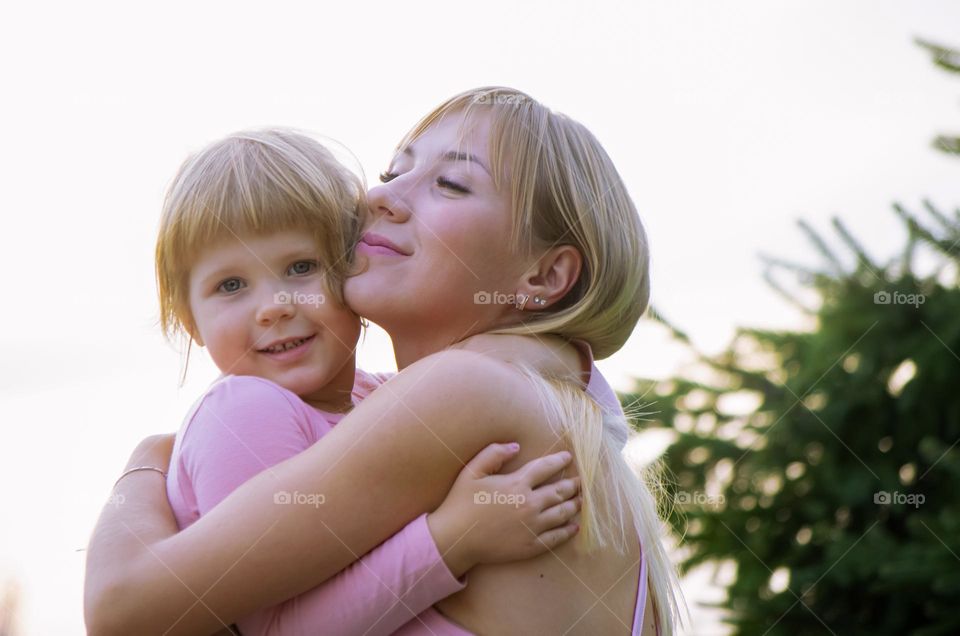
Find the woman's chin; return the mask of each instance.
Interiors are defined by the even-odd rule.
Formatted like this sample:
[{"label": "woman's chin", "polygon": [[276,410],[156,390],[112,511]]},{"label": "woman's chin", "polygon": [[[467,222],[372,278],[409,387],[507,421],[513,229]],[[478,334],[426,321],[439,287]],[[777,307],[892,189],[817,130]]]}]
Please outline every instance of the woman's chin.
[{"label": "woman's chin", "polygon": [[360,274],[347,278],[344,283],[344,295],[347,305],[357,314],[375,322],[379,323],[378,318],[391,306],[395,305],[400,294],[397,285],[389,284],[381,279],[377,272],[366,271]]}]

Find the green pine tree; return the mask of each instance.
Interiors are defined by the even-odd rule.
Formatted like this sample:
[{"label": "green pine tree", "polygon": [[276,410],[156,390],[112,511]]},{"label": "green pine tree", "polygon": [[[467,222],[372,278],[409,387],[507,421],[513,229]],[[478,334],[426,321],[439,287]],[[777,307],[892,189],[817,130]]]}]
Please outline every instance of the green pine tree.
[{"label": "green pine tree", "polygon": [[[917,39],[916,43],[930,52],[933,58],[934,64],[950,73],[960,73],[960,50],[941,46],[922,39]],[[960,136],[950,135],[938,135],[933,142],[934,147],[942,151],[960,156]]]},{"label": "green pine tree", "polygon": [[[634,423],[638,428],[665,427],[677,434],[663,458],[675,481],[669,488],[672,525],[688,554],[680,565],[684,573],[702,563],[734,562],[737,566],[723,606],[736,634],[910,634],[917,636],[960,634],[960,381],[960,208],[949,216],[927,201],[923,218],[896,205],[894,209],[907,230],[903,253],[883,263],[875,262],[839,220],[833,220],[839,252],[804,222],[800,224],[822,262],[814,268],[765,257],[765,279],[787,299],[815,318],[810,331],[739,330],[727,350],[716,356],[697,354],[697,365],[668,381],[641,379],[624,404],[655,403],[655,420]],[[960,52],[922,42],[943,68],[960,73]],[[942,150],[960,154],[960,138],[940,136],[935,144]],[[915,257],[922,250],[938,266],[918,272]],[[690,339],[654,313],[679,341]]]}]

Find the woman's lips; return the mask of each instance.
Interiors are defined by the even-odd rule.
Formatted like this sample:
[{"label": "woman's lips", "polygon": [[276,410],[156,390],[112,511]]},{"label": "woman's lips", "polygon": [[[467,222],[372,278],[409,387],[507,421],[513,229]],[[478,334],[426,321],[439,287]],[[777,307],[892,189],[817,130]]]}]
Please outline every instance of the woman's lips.
[{"label": "woman's lips", "polygon": [[397,257],[407,256],[396,250],[384,245],[371,245],[362,240],[357,245],[356,252],[369,255],[376,254]]},{"label": "woman's lips", "polygon": [[361,238],[356,249],[362,253],[371,254],[380,254],[394,256],[406,256],[410,255],[401,248],[385,237],[373,232],[367,232]]}]

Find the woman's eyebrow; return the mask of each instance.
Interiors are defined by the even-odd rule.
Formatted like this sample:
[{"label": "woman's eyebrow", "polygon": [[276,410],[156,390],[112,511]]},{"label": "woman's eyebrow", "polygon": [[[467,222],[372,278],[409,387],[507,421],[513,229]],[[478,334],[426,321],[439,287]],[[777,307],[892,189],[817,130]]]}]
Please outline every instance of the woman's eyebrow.
[{"label": "woman's eyebrow", "polygon": [[[451,162],[462,161],[472,162],[477,164],[482,168],[490,175],[490,171],[487,167],[476,155],[469,153],[450,150],[440,154],[440,160]],[[400,153],[413,158],[415,154],[411,146],[406,146]]]},{"label": "woman's eyebrow", "polygon": [[475,163],[485,170],[489,176],[490,172],[489,169],[475,155],[468,153],[453,151],[448,151],[441,156],[441,158],[446,161],[466,161]]}]

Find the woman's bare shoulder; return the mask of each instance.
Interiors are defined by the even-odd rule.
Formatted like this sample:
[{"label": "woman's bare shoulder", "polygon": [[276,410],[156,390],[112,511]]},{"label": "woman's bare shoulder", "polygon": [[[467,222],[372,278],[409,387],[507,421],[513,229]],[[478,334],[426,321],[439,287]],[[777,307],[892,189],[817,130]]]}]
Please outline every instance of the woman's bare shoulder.
[{"label": "woman's bare shoulder", "polygon": [[453,349],[478,353],[507,363],[520,364],[531,367],[546,375],[557,377],[567,377],[575,382],[579,379],[581,370],[580,356],[575,347],[561,337],[547,334],[530,335],[508,334],[490,334],[486,333],[472,336],[454,345]]},{"label": "woman's bare shoulder", "polygon": [[472,396],[484,397],[494,394],[512,393],[514,388],[523,383],[523,373],[505,357],[469,348],[451,348],[427,356],[410,365],[388,381],[384,386],[390,388],[399,387],[408,388],[434,395],[453,395],[458,399],[466,399]]},{"label": "woman's bare shoulder", "polygon": [[405,368],[367,399],[386,398],[381,408],[390,409],[400,400],[406,407],[406,411],[434,421],[448,417],[456,418],[459,427],[478,427],[501,432],[516,431],[517,422],[531,422],[541,419],[542,406],[527,377],[516,365],[498,356],[467,349],[456,348],[444,350],[423,358]]},{"label": "woman's bare shoulder", "polygon": [[[555,377],[569,377],[573,382],[579,379],[579,355],[572,346],[558,338],[541,338],[518,335],[483,334],[420,359],[406,367],[370,395],[355,410],[366,414],[362,422],[388,420],[393,428],[406,426],[421,427],[425,424],[438,435],[483,436],[484,444],[496,441],[518,441],[530,451],[558,450],[556,436],[542,401],[542,396],[531,383],[528,374],[520,368],[521,364]],[[349,415],[337,428],[343,428],[352,419]],[[438,426],[451,429],[441,433]]]}]

